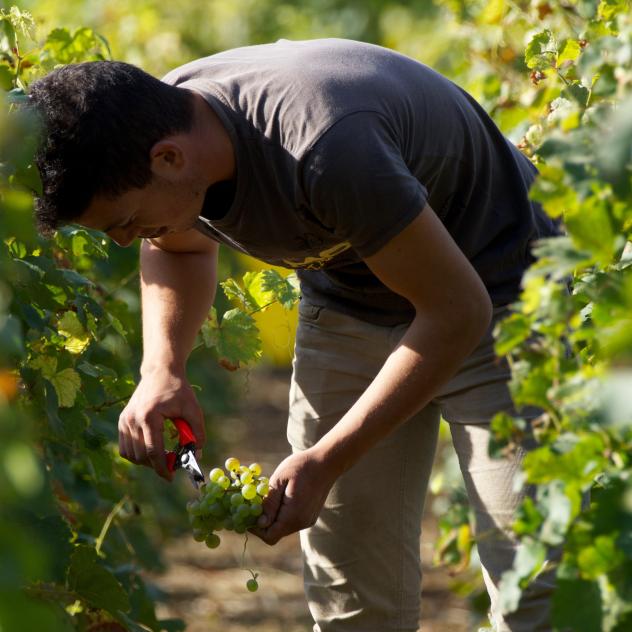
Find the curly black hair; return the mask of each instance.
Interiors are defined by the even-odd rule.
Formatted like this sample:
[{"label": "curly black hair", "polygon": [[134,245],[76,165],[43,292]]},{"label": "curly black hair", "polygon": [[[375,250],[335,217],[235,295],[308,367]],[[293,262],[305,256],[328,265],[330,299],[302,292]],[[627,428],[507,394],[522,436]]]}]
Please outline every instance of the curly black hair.
[{"label": "curly black hair", "polygon": [[41,121],[42,129],[36,160],[42,181],[42,195],[36,199],[35,212],[38,229],[42,235],[51,235],[58,226],[74,221],[85,211],[96,194],[112,199],[131,189],[145,187],[151,180],[149,149],[159,140],[175,133],[190,131],[193,120],[193,99],[189,92],[167,84],[130,64],[112,61],[98,61],[68,65],[55,70],[31,85],[29,102]]}]

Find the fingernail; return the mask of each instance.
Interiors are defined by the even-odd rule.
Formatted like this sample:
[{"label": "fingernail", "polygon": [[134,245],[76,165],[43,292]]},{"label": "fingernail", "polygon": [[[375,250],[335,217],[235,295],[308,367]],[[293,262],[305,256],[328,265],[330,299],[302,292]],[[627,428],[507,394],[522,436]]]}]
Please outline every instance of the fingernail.
[{"label": "fingernail", "polygon": [[257,524],[258,526],[263,528],[268,526],[269,520],[267,516],[263,515],[259,517]]}]

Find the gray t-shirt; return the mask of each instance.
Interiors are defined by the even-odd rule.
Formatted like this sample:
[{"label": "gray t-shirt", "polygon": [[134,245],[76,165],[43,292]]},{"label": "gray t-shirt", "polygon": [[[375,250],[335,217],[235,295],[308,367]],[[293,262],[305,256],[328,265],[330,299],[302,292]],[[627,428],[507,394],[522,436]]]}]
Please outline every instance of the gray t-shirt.
[{"label": "gray t-shirt", "polygon": [[421,63],[390,50],[365,43],[336,39],[287,41],[230,50],[191,62],[168,73],[162,81],[201,93],[220,118],[230,134],[236,154],[236,181],[209,188],[198,230],[271,264],[297,268],[304,298],[376,324],[391,325],[412,320],[412,304],[383,285],[361,260],[375,253],[420,213],[428,202],[481,277],[495,305],[503,305],[516,299],[524,269],[533,261],[529,243],[540,237],[559,233],[559,229],[527,195],[537,171],[528,159],[506,140],[483,109],[461,88]]}]

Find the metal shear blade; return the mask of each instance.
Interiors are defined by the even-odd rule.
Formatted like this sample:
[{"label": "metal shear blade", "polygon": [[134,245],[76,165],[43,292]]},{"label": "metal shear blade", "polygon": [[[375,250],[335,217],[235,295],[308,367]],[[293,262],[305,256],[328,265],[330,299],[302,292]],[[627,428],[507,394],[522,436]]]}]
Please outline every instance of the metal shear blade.
[{"label": "metal shear blade", "polygon": [[182,469],[186,470],[192,483],[196,489],[205,482],[204,476],[196,460],[192,450],[184,450],[180,456],[180,465]]}]

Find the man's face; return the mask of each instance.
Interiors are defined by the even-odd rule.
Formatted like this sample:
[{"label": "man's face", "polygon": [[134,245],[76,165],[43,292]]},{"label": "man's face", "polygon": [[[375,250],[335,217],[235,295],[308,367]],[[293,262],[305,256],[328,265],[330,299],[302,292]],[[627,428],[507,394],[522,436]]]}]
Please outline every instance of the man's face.
[{"label": "man's face", "polygon": [[102,196],[96,196],[86,210],[75,222],[86,227],[104,232],[119,245],[125,247],[130,245],[137,238],[156,238],[170,232],[181,232],[193,227],[202,207],[205,189],[201,183],[191,182],[179,182],[175,183],[156,177],[143,189],[133,189],[114,199],[110,199]]}]

